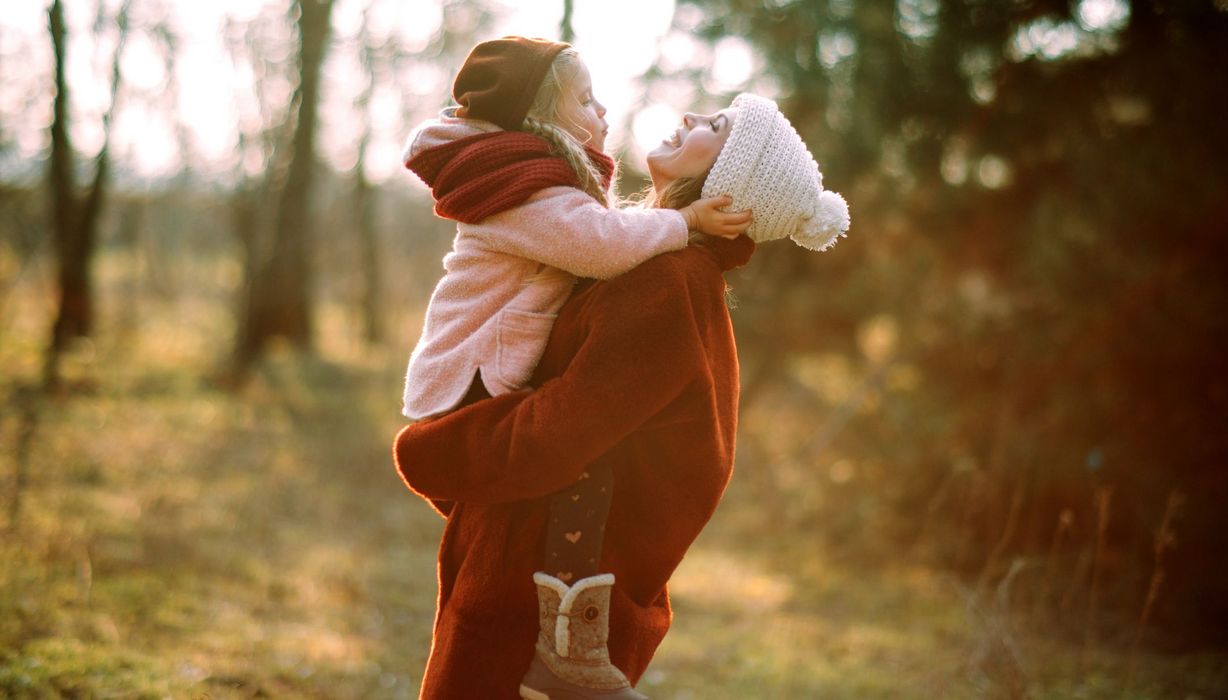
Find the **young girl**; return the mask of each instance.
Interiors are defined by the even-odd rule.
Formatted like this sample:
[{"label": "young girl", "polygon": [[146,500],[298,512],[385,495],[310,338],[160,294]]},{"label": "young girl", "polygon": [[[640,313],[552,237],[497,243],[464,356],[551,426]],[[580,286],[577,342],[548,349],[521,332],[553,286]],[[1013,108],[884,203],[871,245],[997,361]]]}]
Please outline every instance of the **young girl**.
[{"label": "young girl", "polygon": [[[614,162],[603,151],[607,129],[604,107],[595,99],[587,68],[568,44],[507,36],[475,46],[457,76],[452,93],[459,106],[416,128],[407,141],[405,164],[431,188],[437,215],[459,222],[453,249],[444,259],[445,274],[432,294],[420,340],[411,355],[406,377],[403,413],[412,420],[435,418],[472,402],[526,388],[541,355],[557,312],[569,296],[577,277],[610,279],[663,252],[685,248],[691,230],[733,239],[750,225],[750,211],[731,214],[717,211],[732,201],[724,196],[705,199],[678,210],[609,208],[609,189]],[[609,505],[610,474],[593,472],[582,477],[583,485],[552,497],[552,528],[547,534],[545,564],[552,577],[575,585],[578,593],[598,577],[602,528]],[[521,688],[526,697],[546,698],[562,689],[571,697],[640,698],[605,653],[606,639],[594,640],[592,648],[569,659],[553,654]],[[454,505],[435,503],[446,516]]]},{"label": "young girl", "polygon": [[507,36],[475,46],[457,76],[452,93],[459,104],[413,130],[406,147],[405,164],[432,189],[437,215],[459,222],[453,250],[444,260],[445,274],[432,294],[422,334],[409,362],[402,413],[415,420],[438,416],[459,407],[470,388],[496,396],[525,387],[549,334],[554,314],[567,298],[576,277],[610,279],[660,253],[685,247],[690,230],[726,237],[738,236],[750,223],[750,212],[730,214],[717,211],[728,198],[706,198],[680,210],[608,208],[608,192],[614,161],[602,151],[607,130],[604,107],[594,98],[587,68],[568,44]]}]

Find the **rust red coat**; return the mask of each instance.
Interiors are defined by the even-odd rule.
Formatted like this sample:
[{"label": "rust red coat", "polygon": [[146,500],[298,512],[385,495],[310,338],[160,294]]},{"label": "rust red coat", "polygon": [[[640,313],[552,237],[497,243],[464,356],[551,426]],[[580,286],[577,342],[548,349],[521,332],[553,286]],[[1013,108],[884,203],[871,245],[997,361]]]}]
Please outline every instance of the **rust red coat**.
[{"label": "rust red coat", "polygon": [[607,524],[601,569],[615,574],[609,647],[611,659],[635,683],[644,671],[672,621],[666,583],[716,507],[732,473],[739,387],[736,348],[725,300],[723,271],[745,263],[755,246],[746,236],[661,255],[607,282],[582,282],[561,312],[532,383],[539,388],[484,400],[434,421],[409,425],[398,434],[393,451],[399,472],[411,490],[442,507],[448,518],[438,554],[439,595],[432,647],[421,694],[423,698],[512,700],[532,657],[538,624],[533,572],[541,567],[549,495],[575,482],[587,465],[600,461],[612,466],[615,488]]}]

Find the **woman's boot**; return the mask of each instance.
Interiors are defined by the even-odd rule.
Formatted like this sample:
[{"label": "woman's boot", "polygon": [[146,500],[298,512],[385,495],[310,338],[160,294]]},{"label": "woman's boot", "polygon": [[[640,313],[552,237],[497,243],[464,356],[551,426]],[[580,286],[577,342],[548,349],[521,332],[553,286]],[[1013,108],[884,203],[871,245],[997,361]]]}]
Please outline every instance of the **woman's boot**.
[{"label": "woman's boot", "polygon": [[539,600],[539,633],[534,660],[520,687],[521,697],[530,700],[582,700],[596,698],[603,700],[648,700],[645,696],[632,689],[625,675],[610,662],[608,651],[609,602],[614,576],[608,573],[581,579],[571,586],[548,574],[539,572],[534,575]]}]

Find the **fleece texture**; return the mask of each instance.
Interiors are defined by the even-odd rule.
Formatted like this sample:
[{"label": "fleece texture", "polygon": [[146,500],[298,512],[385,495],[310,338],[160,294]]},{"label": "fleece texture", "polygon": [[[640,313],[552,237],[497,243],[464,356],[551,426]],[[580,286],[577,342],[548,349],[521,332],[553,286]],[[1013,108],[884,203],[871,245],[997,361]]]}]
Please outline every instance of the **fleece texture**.
[{"label": "fleece texture", "polygon": [[[571,292],[577,277],[609,280],[657,254],[686,247],[688,232],[683,215],[667,209],[607,209],[579,189],[558,186],[541,189],[522,204],[473,223],[459,223],[451,252],[442,260],[445,272],[431,296],[420,337],[409,359],[403,396],[402,414],[416,420],[444,414],[458,405],[479,370],[484,387],[493,397],[525,387],[544,347],[557,311]],[[405,155],[408,162],[420,157],[426,149],[446,148],[455,141],[498,131],[495,126],[479,121],[458,119],[449,111],[414,131]]]},{"label": "fleece texture", "polygon": [[672,621],[666,582],[717,506],[732,473],[738,400],[738,365],[721,272],[746,262],[755,246],[747,237],[715,241],[658,256],[614,280],[582,282],[561,311],[533,380],[539,388],[488,398],[435,420],[408,425],[397,435],[393,453],[399,474],[412,490],[447,514],[438,558],[439,598],[432,646],[421,697],[516,699],[518,684],[532,660],[539,626],[535,572],[540,568],[551,494],[575,482],[588,464],[606,463],[615,477],[600,569],[615,576],[610,603],[609,658],[634,684],[643,673]]}]

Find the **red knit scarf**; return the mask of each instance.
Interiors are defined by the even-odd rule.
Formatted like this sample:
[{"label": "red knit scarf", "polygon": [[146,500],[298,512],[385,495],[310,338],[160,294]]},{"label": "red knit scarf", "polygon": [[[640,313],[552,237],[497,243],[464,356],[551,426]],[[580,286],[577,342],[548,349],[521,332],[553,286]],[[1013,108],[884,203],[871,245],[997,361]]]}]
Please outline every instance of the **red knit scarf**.
[{"label": "red knit scarf", "polygon": [[[547,141],[538,136],[522,132],[503,131],[475,135],[423,151],[405,164],[431,188],[437,215],[464,223],[477,223],[487,217],[517,206],[542,189],[553,186],[579,187],[577,176],[564,159],[551,154]],[[587,155],[602,174],[604,189],[609,187],[615,164],[608,155],[586,146]]]}]

